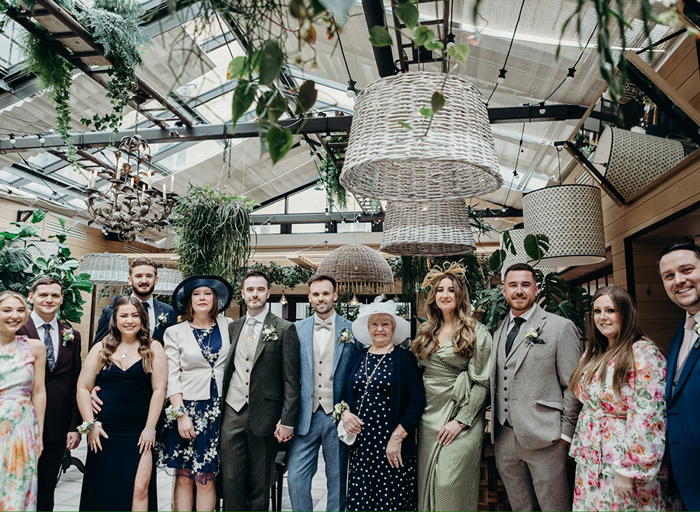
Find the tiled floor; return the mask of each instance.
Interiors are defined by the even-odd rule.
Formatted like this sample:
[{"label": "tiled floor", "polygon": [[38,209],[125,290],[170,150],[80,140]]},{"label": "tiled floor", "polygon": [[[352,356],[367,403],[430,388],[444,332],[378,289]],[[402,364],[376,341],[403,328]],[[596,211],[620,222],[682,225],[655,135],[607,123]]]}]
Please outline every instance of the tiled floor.
[{"label": "tiled floor", "polygon": [[[61,478],[56,489],[55,498],[55,511],[78,511],[83,474],[75,467],[71,466]],[[318,471],[312,483],[312,497],[314,501],[314,511],[325,511],[327,493],[323,458],[319,456]],[[159,508],[162,512],[171,510],[171,494],[172,478],[163,469],[159,469],[157,473],[158,501]],[[282,511],[291,511],[291,506],[287,486],[287,480],[285,474],[282,507]],[[87,448],[84,439],[80,446],[72,452],[72,456],[85,461],[87,453]]]}]

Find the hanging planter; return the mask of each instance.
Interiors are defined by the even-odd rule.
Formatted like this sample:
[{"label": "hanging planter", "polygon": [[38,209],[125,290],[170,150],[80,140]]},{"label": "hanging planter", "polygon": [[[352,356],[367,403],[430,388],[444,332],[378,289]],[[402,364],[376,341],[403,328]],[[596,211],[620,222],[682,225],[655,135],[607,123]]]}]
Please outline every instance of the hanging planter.
[{"label": "hanging planter", "polygon": [[463,198],[454,201],[418,202],[407,202],[391,201],[387,204],[380,250],[392,254],[406,256],[441,256],[458,255],[475,251],[476,246],[471,229],[468,209]]},{"label": "hanging planter", "polygon": [[[360,196],[386,200],[411,201],[460,199],[496,191],[503,183],[498,164],[487,111],[481,92],[470,82],[460,77],[431,72],[410,72],[379,79],[363,89],[356,104],[343,171],[339,182],[347,189]],[[437,91],[442,91],[443,105],[435,105],[432,101]],[[434,105],[431,110],[425,105]]]}]

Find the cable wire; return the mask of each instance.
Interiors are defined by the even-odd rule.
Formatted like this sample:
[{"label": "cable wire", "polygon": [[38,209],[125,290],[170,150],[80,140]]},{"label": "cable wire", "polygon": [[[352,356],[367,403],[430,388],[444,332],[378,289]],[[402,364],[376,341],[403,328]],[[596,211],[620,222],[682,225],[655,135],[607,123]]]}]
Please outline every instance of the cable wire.
[{"label": "cable wire", "polygon": [[[525,0],[522,0],[518,16],[514,30],[511,40],[502,69],[506,69],[507,62],[512,48],[517,31],[520,21],[525,2]],[[487,101],[486,100],[486,105],[488,105],[490,101],[498,86],[498,83],[496,83]]]}]

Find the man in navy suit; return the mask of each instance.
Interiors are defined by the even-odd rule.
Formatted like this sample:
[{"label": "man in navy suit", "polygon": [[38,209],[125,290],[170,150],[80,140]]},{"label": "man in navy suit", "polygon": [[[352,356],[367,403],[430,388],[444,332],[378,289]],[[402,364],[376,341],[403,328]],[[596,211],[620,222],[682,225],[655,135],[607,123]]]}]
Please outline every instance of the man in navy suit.
[{"label": "man in navy suit", "polygon": [[[157,268],[153,260],[140,256],[131,262],[128,281],[133,288],[132,295],[142,301],[149,316],[149,326],[151,337],[163,343],[163,335],[166,328],[178,322],[172,306],[153,299],[153,291],[158,280]],[[94,343],[101,341],[109,333],[109,323],[115,303],[120,297],[116,296],[110,305],[104,308],[100,318],[95,336]]]},{"label": "man in navy suit", "polygon": [[47,396],[43,438],[44,449],[38,462],[38,490],[37,511],[52,511],[54,507],[54,493],[58,475],[65,450],[71,450],[77,447],[80,441],[80,435],[75,431],[82,420],[76,404],[76,386],[81,367],[81,335],[69,326],[57,320],[56,315],[63,301],[63,289],[59,281],[52,277],[43,277],[34,282],[28,298],[34,308],[26,324],[16,334],[41,340],[46,344],[47,355],[45,384]]},{"label": "man in navy suit", "polygon": [[666,394],[667,418],[667,452],[669,456],[671,468],[686,510],[700,510],[700,416],[697,411],[700,403],[700,341],[698,335],[700,320],[700,247],[691,243],[678,243],[664,249],[659,260],[659,270],[666,292],[671,300],[686,311],[686,319],[678,328],[670,345],[668,357]]},{"label": "man in navy suit", "polygon": [[317,470],[319,449],[322,445],[325,465],[327,494],[326,511],[345,510],[346,486],[347,446],[339,441],[336,426],[332,418],[333,409],[339,398],[347,374],[350,357],[360,346],[351,335],[352,322],[336,314],[334,310],[334,304],[338,297],[336,290],[336,281],[331,276],[316,274],[308,281],[309,289],[308,298],[315,313],[310,317],[295,323],[299,339],[300,349],[301,396],[298,422],[295,437],[291,440],[288,465],[289,469],[288,481],[291,503],[293,511],[306,511],[314,509],[311,493],[312,480]]}]

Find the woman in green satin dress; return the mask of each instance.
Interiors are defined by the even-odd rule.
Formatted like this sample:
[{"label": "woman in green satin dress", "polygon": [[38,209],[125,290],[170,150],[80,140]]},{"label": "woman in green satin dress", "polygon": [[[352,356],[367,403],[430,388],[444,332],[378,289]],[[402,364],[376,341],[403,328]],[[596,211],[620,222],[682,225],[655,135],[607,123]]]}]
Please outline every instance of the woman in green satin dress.
[{"label": "woman in green satin dress", "polygon": [[423,375],[427,404],[418,429],[418,511],[456,511],[477,510],[481,452],[484,433],[485,406],[489,391],[490,358],[492,346],[492,338],[485,326],[474,319],[464,279],[465,269],[454,262],[448,269],[431,269],[424,281],[423,287],[431,286],[427,302],[427,321],[423,323],[411,347],[424,371]]}]

